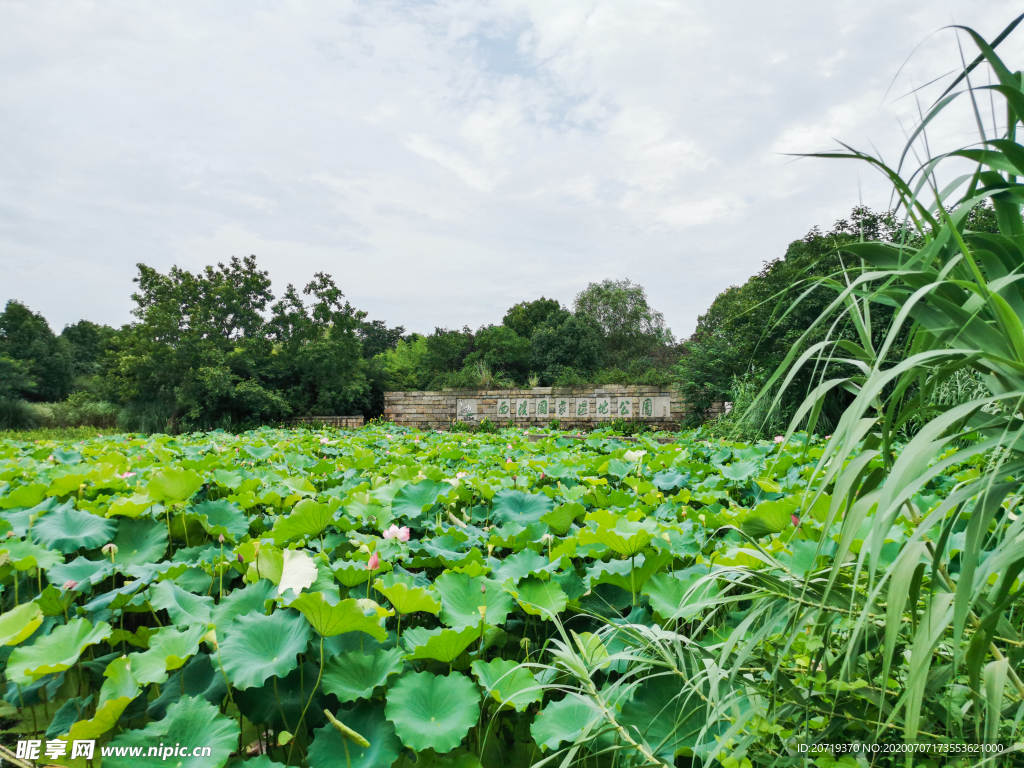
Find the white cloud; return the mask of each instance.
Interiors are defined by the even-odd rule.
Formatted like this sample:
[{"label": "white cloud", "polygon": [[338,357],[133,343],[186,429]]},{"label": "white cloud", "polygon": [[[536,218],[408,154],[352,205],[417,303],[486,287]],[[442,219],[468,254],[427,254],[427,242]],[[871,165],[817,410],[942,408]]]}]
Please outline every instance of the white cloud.
[{"label": "white cloud", "polygon": [[[953,0],[830,4],[803,0],[721,3],[443,0],[433,4],[347,2],[285,5],[33,0],[0,4],[0,251],[0,301],[21,298],[59,327],[82,317],[114,324],[128,320],[134,263],[193,267],[254,252],[281,290],[288,281],[302,286],[316,270],[331,272],[356,306],[413,330],[497,321],[511,303],[545,294],[567,302],[590,280],[627,277],[642,282],[677,333],[686,334],[720,289],[743,280],[814,225],[828,226],[861,199],[876,208],[888,204],[887,188],[870,170],[839,161],[792,160],[781,153],[828,149],[835,138],[894,156],[917,109],[912,98],[895,98],[957,65],[956,41],[948,31],[928,39],[910,60],[887,97],[891,81],[916,45],[949,20]],[[1011,18],[1005,2],[978,0],[964,19],[991,38]],[[974,119],[964,110],[928,136],[939,147],[970,139]],[[1018,33],[1003,48],[1012,67],[1019,67],[1024,50]]]}]

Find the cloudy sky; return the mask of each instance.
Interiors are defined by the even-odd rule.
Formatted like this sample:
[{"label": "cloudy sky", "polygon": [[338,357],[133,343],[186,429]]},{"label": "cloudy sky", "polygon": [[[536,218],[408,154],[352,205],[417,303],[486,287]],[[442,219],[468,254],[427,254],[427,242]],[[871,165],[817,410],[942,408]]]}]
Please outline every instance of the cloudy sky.
[{"label": "cloudy sky", "polygon": [[[499,322],[507,306],[544,295],[567,303],[590,281],[627,277],[642,284],[677,335],[686,336],[717,293],[744,280],[816,224],[826,228],[858,202],[885,209],[890,197],[882,180],[855,162],[789,158],[785,154],[830,149],[838,139],[894,159],[916,114],[911,90],[958,67],[957,37],[942,26],[967,23],[991,39],[1021,8],[1007,0],[715,0],[347,2],[82,2],[74,0],[0,0],[0,303],[15,297],[44,314],[56,330],[81,318],[117,325],[129,321],[135,263],[192,268],[254,253],[280,293],[288,282],[304,285],[315,271],[330,272],[355,306],[410,330]],[[961,110],[933,129],[933,148],[976,140],[973,117]],[[1000,49],[1013,69],[1024,65],[1024,27]]]}]

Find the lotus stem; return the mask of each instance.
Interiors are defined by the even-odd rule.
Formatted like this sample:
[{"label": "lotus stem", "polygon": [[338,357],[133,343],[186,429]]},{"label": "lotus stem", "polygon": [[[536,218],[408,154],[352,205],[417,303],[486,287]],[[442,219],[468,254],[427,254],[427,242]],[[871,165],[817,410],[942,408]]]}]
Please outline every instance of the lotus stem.
[{"label": "lotus stem", "polygon": [[324,662],[324,636],[321,634],[320,649],[320,662],[318,676],[316,682],[308,700],[300,715],[300,718],[296,727],[286,763],[290,764],[296,741],[298,740],[303,722],[307,711],[314,698],[322,677]]}]

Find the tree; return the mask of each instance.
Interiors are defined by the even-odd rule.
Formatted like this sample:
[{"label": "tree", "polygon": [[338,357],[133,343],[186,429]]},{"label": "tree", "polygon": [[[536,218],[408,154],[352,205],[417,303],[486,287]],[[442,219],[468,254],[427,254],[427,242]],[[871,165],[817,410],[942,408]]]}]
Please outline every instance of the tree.
[{"label": "tree", "polygon": [[[468,355],[473,351],[474,335],[467,325],[461,331],[437,327],[434,333],[426,338],[426,353],[421,361],[425,368],[424,377],[429,383],[438,380],[442,375],[461,370]],[[427,384],[432,388],[434,384]]]},{"label": "tree", "polygon": [[510,328],[503,325],[489,325],[479,328],[474,337],[474,352],[467,356],[466,363],[484,362],[494,373],[503,372],[514,378],[519,383],[525,383],[531,360],[531,341],[521,336]]},{"label": "tree", "polygon": [[389,350],[395,349],[405,333],[405,326],[397,326],[393,328],[388,328],[384,320],[377,320],[373,321],[361,321],[357,332],[362,346],[363,358],[370,359]]},{"label": "tree", "polygon": [[546,323],[560,324],[570,313],[556,300],[543,297],[530,302],[520,302],[509,309],[504,316],[502,324],[524,339],[530,339],[535,329]]},{"label": "tree", "polygon": [[574,304],[575,314],[590,321],[600,329],[604,336],[607,351],[619,359],[634,359],[646,356],[655,346],[674,343],[673,335],[665,325],[663,314],[650,307],[643,287],[626,279],[618,281],[607,279],[599,283],[590,283],[587,288],[576,296]]},{"label": "tree", "polygon": [[72,391],[73,376],[72,354],[67,341],[56,337],[42,314],[34,313],[24,304],[11,299],[0,314],[0,355],[19,363],[17,376],[20,383],[17,389],[20,395],[28,399],[43,401],[62,401]]},{"label": "tree", "polygon": [[588,318],[571,315],[559,324],[543,324],[535,330],[532,337],[531,368],[539,373],[542,385],[553,385],[568,368],[585,376],[598,370],[602,361],[604,339],[600,328]]}]

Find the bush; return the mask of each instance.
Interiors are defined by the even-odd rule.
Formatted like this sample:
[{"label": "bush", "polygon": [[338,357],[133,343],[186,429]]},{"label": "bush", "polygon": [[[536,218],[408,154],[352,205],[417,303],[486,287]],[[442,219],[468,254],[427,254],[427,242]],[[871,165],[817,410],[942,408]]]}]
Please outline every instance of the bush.
[{"label": "bush", "polygon": [[116,426],[120,409],[112,403],[91,400],[86,393],[74,393],[65,402],[55,403],[42,403],[33,405],[40,426],[51,428],[93,427],[110,429]]},{"label": "bush", "polygon": [[0,430],[20,430],[33,429],[39,425],[39,418],[35,410],[25,400],[6,398],[0,400]]}]

